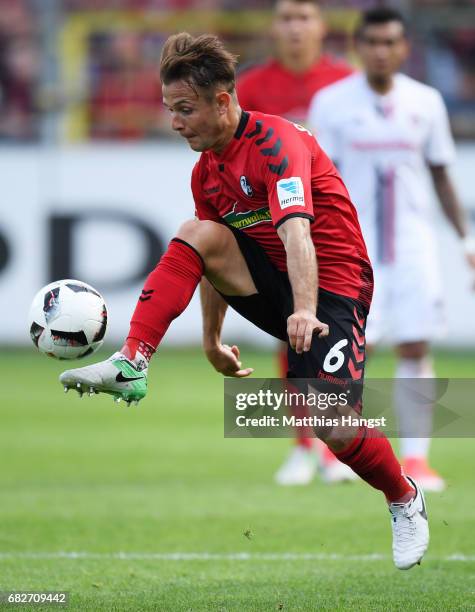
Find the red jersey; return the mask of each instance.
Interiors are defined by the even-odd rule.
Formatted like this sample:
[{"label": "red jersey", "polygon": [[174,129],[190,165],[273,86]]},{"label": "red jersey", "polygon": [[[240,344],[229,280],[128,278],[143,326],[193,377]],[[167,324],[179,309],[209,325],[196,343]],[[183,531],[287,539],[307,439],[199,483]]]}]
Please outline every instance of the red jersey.
[{"label": "red jersey", "polygon": [[262,246],[275,266],[282,271],[287,271],[285,248],[276,230],[289,217],[303,217],[309,219],[318,261],[319,286],[329,291],[356,299],[369,308],[372,294],[372,271],[356,213],[346,188],[336,168],[320,147],[311,133],[303,127],[276,116],[243,111],[239,125],[233,139],[220,155],[210,151],[203,152],[192,173],[192,189],[196,207],[196,215],[199,219],[223,222],[247,233]]},{"label": "red jersey", "polygon": [[238,99],[242,108],[283,116],[290,120],[297,121],[302,123],[306,121],[309,105],[315,93],[324,87],[350,75],[353,71],[349,66],[342,62],[337,61],[327,56],[322,56],[309,70],[303,73],[295,73],[288,70],[278,62],[274,60],[247,70],[238,78],[237,87]]}]

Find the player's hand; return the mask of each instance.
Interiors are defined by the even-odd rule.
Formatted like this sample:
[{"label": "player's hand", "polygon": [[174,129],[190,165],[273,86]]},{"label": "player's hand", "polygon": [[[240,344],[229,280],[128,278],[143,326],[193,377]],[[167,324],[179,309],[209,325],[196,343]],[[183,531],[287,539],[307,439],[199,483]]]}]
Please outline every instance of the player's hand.
[{"label": "player's hand", "polygon": [[298,310],[288,317],[287,324],[287,331],[291,348],[298,354],[309,351],[311,346],[313,334],[317,333],[318,337],[324,337],[328,335],[329,331],[328,325],[322,322],[309,310]]},{"label": "player's hand", "polygon": [[239,349],[236,345],[230,346],[223,344],[218,344],[217,346],[206,350],[206,356],[215,369],[217,371],[221,373],[225,376],[238,377],[247,377],[255,370],[252,368],[242,368],[242,364],[239,358],[240,354]]}]

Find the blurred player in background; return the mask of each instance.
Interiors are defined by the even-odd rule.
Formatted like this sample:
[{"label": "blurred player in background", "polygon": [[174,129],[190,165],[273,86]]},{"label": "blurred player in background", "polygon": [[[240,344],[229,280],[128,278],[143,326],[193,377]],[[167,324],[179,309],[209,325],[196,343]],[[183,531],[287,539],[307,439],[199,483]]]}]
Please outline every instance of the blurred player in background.
[{"label": "blurred player in background", "polygon": [[[408,55],[409,49],[404,21],[400,13],[389,8],[377,8],[364,13],[357,34],[357,48],[364,70],[328,88],[314,98],[308,120],[325,152],[336,162],[355,204],[375,273],[375,293],[367,330],[367,345],[376,343],[388,327],[395,343],[398,362],[395,377],[403,379],[435,378],[429,344],[443,326],[442,299],[443,295],[437,262],[436,239],[432,225],[431,195],[426,175],[427,167],[444,213],[459,236],[470,266],[475,267],[475,240],[468,237],[463,212],[447,170],[454,157],[454,147],[445,106],[437,91],[398,72]],[[432,404],[413,405],[411,386],[402,382],[396,386],[395,401],[401,432],[401,453],[405,470],[414,475],[426,490],[439,491],[445,487],[443,478],[428,466],[428,457],[432,420]]]},{"label": "blurred player in background", "polygon": [[[148,363],[173,320],[185,310],[199,284],[201,289],[203,324],[203,343],[208,361],[225,376],[248,377],[253,368],[242,368],[238,347],[222,345],[221,332],[228,304],[248,320],[275,337],[289,343],[289,369],[294,378],[337,381],[340,390],[351,379],[361,380],[364,368],[364,329],[373,289],[372,272],[356,213],[340,175],[310,132],[280,117],[241,110],[235,90],[235,59],[216,37],[206,35],[196,38],[184,33],[169,37],[162,52],[160,72],[164,101],[171,115],[172,126],[200,156],[192,172],[192,188],[197,218],[184,222],[155,269],[149,274],[133,315],[129,334],[122,349],[103,362],[65,372],[59,377],[66,389],[75,388],[81,393],[105,392],[125,401],[139,400],[146,395]],[[405,476],[385,434],[360,423],[342,427],[341,422],[317,432],[340,458],[372,487],[383,492],[389,505],[393,535],[393,558],[398,569],[408,569],[421,560],[429,544],[429,532],[423,494],[413,479]],[[353,414],[362,410],[361,400],[354,398]]]},{"label": "blurred player in background", "polygon": [[281,116],[300,123],[306,121],[309,106],[314,94],[322,88],[351,74],[352,70],[349,66],[322,53],[322,45],[326,30],[318,3],[314,0],[276,0],[271,34],[275,49],[275,57],[263,64],[252,67],[244,71],[238,78],[237,89],[240,102],[244,108]]},{"label": "blurred player in background", "polygon": [[[323,88],[351,74],[352,70],[348,65],[321,52],[326,29],[317,0],[277,0],[275,4],[272,33],[275,49],[275,57],[267,62],[244,71],[238,79],[237,87],[240,103],[244,108],[281,116],[302,124],[307,120],[309,106],[314,94]],[[313,437],[307,428],[302,427],[297,430],[296,444],[287,459],[275,475],[276,481],[283,485],[297,485],[308,484],[315,476],[317,469],[317,452],[319,456],[319,465],[322,478],[328,482],[355,479],[355,475],[346,465],[338,461],[328,447]],[[287,347],[283,345],[279,353],[279,369],[281,378],[288,376]]]}]

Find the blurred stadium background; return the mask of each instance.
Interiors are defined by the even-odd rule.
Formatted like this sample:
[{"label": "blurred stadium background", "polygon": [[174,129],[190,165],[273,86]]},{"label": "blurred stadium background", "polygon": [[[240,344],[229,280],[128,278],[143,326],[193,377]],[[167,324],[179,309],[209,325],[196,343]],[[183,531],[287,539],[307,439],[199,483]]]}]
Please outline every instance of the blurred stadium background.
[{"label": "blurred stadium background", "polygon": [[[271,18],[270,2],[166,0],[14,0],[0,0],[0,168],[2,179],[2,217],[0,221],[0,294],[2,303],[8,304],[14,293],[17,307],[3,309],[0,343],[28,343],[24,319],[18,314],[27,311],[30,298],[45,282],[62,277],[77,277],[103,289],[112,314],[108,338],[112,343],[122,339],[130,312],[145,273],[157,259],[180,222],[194,214],[188,179],[196,155],[174,139],[163,111],[156,65],[161,46],[168,34],[183,30],[218,33],[240,57],[240,71],[270,55],[272,49],[268,26]],[[472,184],[475,158],[475,3],[416,0],[394,3],[405,10],[410,19],[413,50],[407,69],[410,74],[438,88],[446,99],[458,145],[458,159],[452,172],[474,225],[475,201]],[[474,345],[473,298],[469,291],[471,282],[458,242],[447,224],[440,223],[440,249],[446,287],[448,330],[441,342],[456,345]],[[360,9],[376,4],[367,0],[322,2],[330,32],[324,44],[329,52],[355,63],[350,39]],[[199,343],[198,306],[195,299],[190,310],[173,327],[167,342]],[[266,343],[265,337],[231,315],[226,330],[246,340]],[[440,221],[437,204],[433,216]]]},{"label": "blurred stadium background", "polygon": [[[0,0],[0,235],[1,369],[4,382],[0,432],[1,494],[0,515],[0,589],[69,589],[74,610],[312,610],[473,609],[473,500],[473,444],[471,440],[435,440],[433,454],[434,466],[446,476],[450,488],[431,505],[433,546],[421,570],[396,576],[390,558],[390,534],[383,502],[375,492],[359,483],[349,487],[325,488],[320,483],[296,490],[276,487],[271,478],[288,448],[288,440],[224,440],[222,436],[222,378],[212,371],[197,348],[201,327],[198,301],[173,325],[161,357],[152,364],[151,395],[138,411],[124,411],[102,396],[90,402],[63,396],[56,379],[63,366],[35,353],[28,336],[27,311],[34,293],[51,279],[77,277],[97,287],[105,296],[111,313],[108,340],[112,345],[122,339],[145,274],[157,260],[179,223],[194,214],[188,178],[196,155],[172,136],[163,113],[156,67],[160,48],[167,35],[182,30],[218,33],[240,57],[240,70],[270,55],[271,2],[240,0]],[[459,153],[452,173],[475,231],[475,1],[407,0],[393,3],[409,15],[413,48],[408,73],[440,89],[448,106]],[[447,301],[447,333],[438,340],[436,368],[439,375],[473,377],[475,369],[475,337],[473,285],[459,245],[434,203]],[[355,63],[350,39],[360,9],[378,4],[368,0],[322,1],[330,31],[325,43],[328,51]],[[276,375],[271,341],[232,314],[226,324],[226,339],[251,344],[243,356],[260,377]],[[382,351],[371,360],[367,376],[392,376],[394,363],[391,353]]]}]

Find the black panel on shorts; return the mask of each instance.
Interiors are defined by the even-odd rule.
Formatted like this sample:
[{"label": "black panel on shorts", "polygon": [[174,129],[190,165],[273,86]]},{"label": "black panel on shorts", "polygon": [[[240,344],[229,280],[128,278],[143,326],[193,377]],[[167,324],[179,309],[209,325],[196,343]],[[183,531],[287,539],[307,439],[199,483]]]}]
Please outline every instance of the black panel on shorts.
[{"label": "black panel on shorts", "polygon": [[[288,347],[289,369],[289,376],[293,378],[320,378],[328,380],[337,379],[347,379],[362,380],[364,374],[365,356],[365,332],[367,309],[356,300],[321,289],[319,289],[317,315],[318,319],[329,325],[329,335],[323,339],[314,334],[310,351],[299,355],[292,349]],[[270,260],[263,248],[252,238],[241,231],[231,226],[227,226],[236,238],[259,294],[246,297],[228,296],[221,294],[231,307],[262,330],[279,339],[288,342],[287,329],[287,319],[293,312],[293,300],[291,287],[287,273],[279,271]],[[338,355],[342,354],[341,365],[334,369],[339,362],[338,358],[327,358],[331,350]]]},{"label": "black panel on shorts", "polygon": [[287,341],[287,319],[293,311],[293,301],[291,288],[287,273],[281,272],[275,267],[262,247],[252,238],[245,233],[231,226],[226,225],[235,237],[241,251],[247,264],[258,293],[250,297],[230,296],[222,295],[228,304],[245,318],[253,323],[262,330],[283,341]]}]

